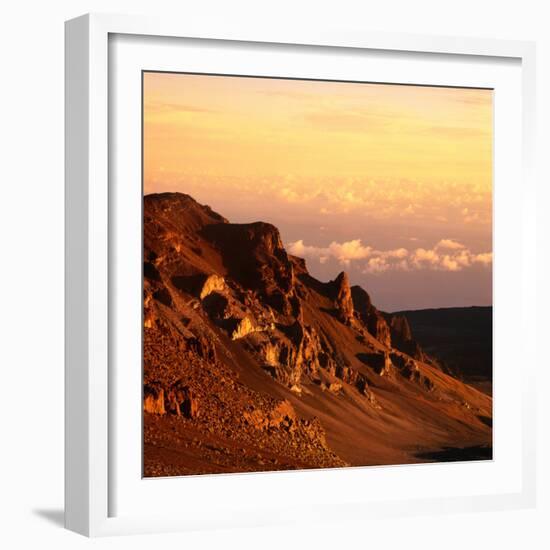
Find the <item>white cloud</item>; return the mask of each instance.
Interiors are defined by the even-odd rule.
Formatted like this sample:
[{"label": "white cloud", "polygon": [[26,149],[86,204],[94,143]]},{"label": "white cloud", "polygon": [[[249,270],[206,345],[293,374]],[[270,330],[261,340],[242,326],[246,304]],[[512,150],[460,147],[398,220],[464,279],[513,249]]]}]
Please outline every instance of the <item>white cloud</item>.
[{"label": "white cloud", "polygon": [[[455,261],[459,263],[461,267],[467,267],[471,265],[472,261],[472,255],[469,250],[464,249],[454,255],[454,257]],[[488,255],[492,256],[490,253]]]},{"label": "white cloud", "polygon": [[381,273],[386,271],[391,268],[390,264],[382,257],[372,257],[367,263],[363,271],[367,273]]},{"label": "white cloud", "polygon": [[360,239],[353,240],[342,243],[332,242],[329,246],[329,250],[330,254],[343,263],[348,263],[352,260],[358,260],[368,258],[371,254],[373,250],[370,246],[363,246]]},{"label": "white cloud", "polygon": [[466,223],[486,223],[491,220],[491,185],[473,184],[469,182],[394,178],[330,177],[307,177],[288,174],[284,176],[267,180],[265,187],[268,194],[280,201],[293,205],[305,205],[319,213],[322,209],[325,215],[340,215],[346,213],[365,214],[372,220],[380,220],[390,217],[399,217],[405,220],[430,220],[445,224]]},{"label": "white cloud", "polygon": [[480,253],[482,254],[478,254],[473,257],[473,261],[476,263],[480,263],[484,265],[488,265],[488,264],[492,263],[492,253]]},{"label": "white cloud", "polygon": [[453,239],[441,239],[431,249],[421,248],[410,250],[403,248],[384,250],[378,250],[370,246],[365,246],[359,238],[341,243],[334,241],[325,247],[306,245],[302,239],[291,243],[286,247],[290,253],[296,256],[315,259],[324,264],[332,259],[347,267],[353,262],[359,265],[363,272],[376,274],[391,270],[398,271],[408,271],[414,269],[424,269],[457,272],[476,264],[485,266],[489,266],[492,262],[492,252],[473,253],[463,244]]},{"label": "white cloud", "polygon": [[460,271],[465,268],[471,267],[474,264],[481,264],[487,266],[492,263],[492,253],[489,252],[477,254],[473,253],[464,245],[450,239],[443,239],[436,244],[434,248],[428,250],[421,248],[416,249],[412,257],[412,262],[416,268],[422,269],[426,268],[438,270],[453,271]]},{"label": "white cloud", "polygon": [[460,249],[464,249],[465,247],[464,245],[453,239],[443,239],[439,241],[435,247],[437,250],[438,248],[445,249],[449,249],[453,250]]},{"label": "white cloud", "polygon": [[401,248],[397,249],[391,250],[381,253],[387,257],[401,259],[407,257],[409,253],[408,252],[405,248]]},{"label": "white cloud", "polygon": [[356,239],[340,243],[334,241],[327,247],[318,247],[306,245],[300,240],[293,242],[288,245],[288,249],[290,253],[296,256],[300,256],[314,258],[318,258],[321,263],[325,263],[330,257],[334,258],[344,265],[349,265],[351,261],[365,259],[369,257],[373,250],[370,246],[363,246],[360,239]]},{"label": "white cloud", "polygon": [[432,249],[428,250],[423,248],[417,248],[414,252],[412,256],[412,260],[415,265],[419,266],[423,263],[433,264],[437,264],[439,260],[439,256],[437,252]]},{"label": "white cloud", "polygon": [[443,270],[452,271],[457,271],[461,270],[461,267],[459,263],[452,257],[448,255],[444,255],[441,259],[440,262],[440,266]]},{"label": "white cloud", "polygon": [[304,244],[303,240],[299,240],[289,244],[287,248],[290,254],[301,257],[310,257],[321,256],[326,249],[321,248],[313,246],[309,246]]}]

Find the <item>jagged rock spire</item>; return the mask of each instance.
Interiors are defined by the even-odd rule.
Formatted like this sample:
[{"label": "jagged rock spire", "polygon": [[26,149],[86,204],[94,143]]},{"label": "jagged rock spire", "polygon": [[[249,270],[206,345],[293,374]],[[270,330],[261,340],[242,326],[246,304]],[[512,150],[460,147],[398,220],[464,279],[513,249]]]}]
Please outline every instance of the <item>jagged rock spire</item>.
[{"label": "jagged rock spire", "polygon": [[334,290],[334,299],[336,308],[339,316],[342,321],[348,325],[353,317],[353,310],[354,312],[351,290],[347,273],[342,271],[332,283]]}]

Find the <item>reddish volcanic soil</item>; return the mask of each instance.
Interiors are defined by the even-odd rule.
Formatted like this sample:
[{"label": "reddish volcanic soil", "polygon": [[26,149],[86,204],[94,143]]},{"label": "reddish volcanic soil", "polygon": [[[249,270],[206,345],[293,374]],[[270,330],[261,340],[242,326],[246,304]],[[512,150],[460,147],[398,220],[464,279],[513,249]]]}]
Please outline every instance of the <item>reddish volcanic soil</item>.
[{"label": "reddish volcanic soil", "polygon": [[366,291],[359,287],[350,287],[346,273],[325,284],[309,275],[304,260],[286,254],[276,227],[266,223],[232,224],[206,206],[201,205],[185,194],[169,193],[144,197],[144,475],[156,476],[409,463],[492,458],[492,398],[446,373],[415,341],[405,316],[385,318],[372,304]]}]

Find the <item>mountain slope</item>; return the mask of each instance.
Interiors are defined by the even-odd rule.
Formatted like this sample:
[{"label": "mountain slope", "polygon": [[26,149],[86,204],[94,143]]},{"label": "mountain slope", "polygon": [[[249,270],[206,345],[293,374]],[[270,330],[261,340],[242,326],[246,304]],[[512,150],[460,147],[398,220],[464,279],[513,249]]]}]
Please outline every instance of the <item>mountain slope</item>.
[{"label": "mountain slope", "polygon": [[268,223],[233,224],[185,194],[169,193],[144,197],[144,463],[146,476],[424,462],[435,459],[430,455],[448,448],[459,449],[482,447],[490,457],[492,402],[489,397],[443,372],[415,343],[399,316],[387,322],[361,287],[351,287],[345,272],[326,284],[311,277],[303,260],[287,254],[277,229]]}]

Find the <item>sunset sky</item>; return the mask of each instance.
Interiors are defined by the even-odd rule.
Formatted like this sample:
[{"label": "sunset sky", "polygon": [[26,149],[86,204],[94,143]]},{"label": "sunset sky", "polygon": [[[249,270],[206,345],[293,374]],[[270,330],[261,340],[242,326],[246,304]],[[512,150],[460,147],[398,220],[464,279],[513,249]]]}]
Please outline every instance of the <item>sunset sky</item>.
[{"label": "sunset sky", "polygon": [[388,311],[467,305],[489,305],[492,301],[492,91],[411,86],[154,73],[144,73],[144,193],[179,191],[189,194],[234,222],[268,221],[278,227],[288,251],[306,259],[310,273],[324,281],[331,279],[346,269],[353,284],[360,284],[370,293],[376,306]]}]

